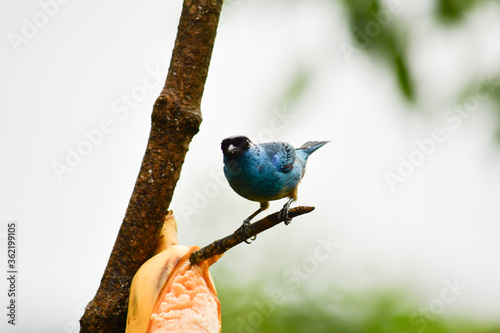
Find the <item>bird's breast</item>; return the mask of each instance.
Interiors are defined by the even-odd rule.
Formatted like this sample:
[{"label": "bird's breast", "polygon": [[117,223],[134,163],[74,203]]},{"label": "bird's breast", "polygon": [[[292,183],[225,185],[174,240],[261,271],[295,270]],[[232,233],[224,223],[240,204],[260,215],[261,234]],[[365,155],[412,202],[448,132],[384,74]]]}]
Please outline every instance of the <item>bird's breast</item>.
[{"label": "bird's breast", "polygon": [[252,158],[242,158],[239,160],[231,160],[225,161],[224,173],[229,183],[233,190],[243,197],[253,201],[261,202],[280,199],[289,196],[297,186],[302,176],[302,167],[294,168],[291,172],[283,173],[280,169],[275,156],[266,159]]}]

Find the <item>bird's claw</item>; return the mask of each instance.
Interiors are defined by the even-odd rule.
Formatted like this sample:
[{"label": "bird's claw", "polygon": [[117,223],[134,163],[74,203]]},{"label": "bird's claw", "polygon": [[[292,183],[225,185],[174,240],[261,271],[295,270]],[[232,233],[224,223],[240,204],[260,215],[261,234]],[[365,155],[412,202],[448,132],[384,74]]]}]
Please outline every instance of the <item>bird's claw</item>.
[{"label": "bird's claw", "polygon": [[256,239],[256,235],[252,236],[253,237],[248,237],[248,228],[250,224],[250,221],[248,220],[244,220],[243,224],[241,226],[237,231],[237,232],[241,232],[245,238],[245,243],[249,244]]},{"label": "bird's claw", "polygon": [[280,211],[278,217],[279,220],[283,220],[285,224],[285,225],[289,225],[291,222],[292,218],[289,217],[289,207],[288,207],[285,205]]}]

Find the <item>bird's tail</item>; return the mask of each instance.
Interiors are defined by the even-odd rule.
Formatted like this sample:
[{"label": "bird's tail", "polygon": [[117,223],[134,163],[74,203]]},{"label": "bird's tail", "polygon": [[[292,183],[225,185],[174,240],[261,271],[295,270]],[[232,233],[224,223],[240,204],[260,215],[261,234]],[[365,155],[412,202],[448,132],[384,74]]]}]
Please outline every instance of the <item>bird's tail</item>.
[{"label": "bird's tail", "polygon": [[296,149],[300,149],[305,151],[304,152],[308,155],[312,154],[315,151],[330,141],[309,141],[305,143],[300,147]]}]

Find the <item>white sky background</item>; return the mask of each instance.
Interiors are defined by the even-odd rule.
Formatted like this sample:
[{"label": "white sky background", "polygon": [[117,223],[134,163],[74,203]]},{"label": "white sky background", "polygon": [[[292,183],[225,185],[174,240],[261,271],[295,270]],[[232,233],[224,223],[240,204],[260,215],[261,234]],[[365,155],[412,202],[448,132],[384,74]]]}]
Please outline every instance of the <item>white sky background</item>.
[{"label": "white sky background", "polygon": [[[310,157],[307,174],[299,188],[299,204],[317,206],[314,212],[259,236],[254,244],[239,246],[225,255],[214,268],[214,279],[231,276],[244,283],[270,275],[268,288],[287,288],[279,278],[293,266],[312,259],[320,237],[332,239],[339,247],[300,282],[300,290],[320,295],[326,290],[342,290],[336,298],[374,288],[400,288],[418,296],[419,305],[426,306],[441,295],[447,281],[457,280],[467,288],[447,307],[444,315],[457,314],[492,320],[500,308],[500,224],[500,148],[493,138],[498,121],[491,102],[486,99],[455,129],[442,115],[453,106],[465,82],[497,73],[500,56],[500,7],[491,5],[475,10],[461,26],[446,31],[431,20],[431,1],[402,1],[403,11],[392,18],[405,23],[411,36],[410,65],[416,78],[419,104],[411,108],[403,101],[391,72],[359,51],[348,60],[339,47],[344,42],[352,45],[345,14],[339,4],[323,1],[233,1],[227,3],[219,29],[202,105],[203,123],[190,148],[171,206],[178,219],[180,242],[202,246],[233,231],[258,205],[237,196],[225,183],[211,177],[222,170],[220,140],[229,135],[246,134],[256,141],[269,138],[299,145],[309,140],[333,140]],[[4,237],[8,220],[18,221],[18,326],[12,331],[1,312],[0,331],[75,332],[85,304],[94,296],[130,198],[148,138],[151,108],[162,87],[148,74],[157,69],[166,73],[180,12],[180,1],[108,1],[72,1],[63,5],[33,37],[15,51],[7,38],[10,31],[20,35],[25,17],[29,20],[42,10],[38,1],[1,1],[0,30],[2,110],[0,114],[0,237]],[[385,171],[397,172],[400,154],[406,158],[417,149],[415,141],[427,139],[440,127],[448,138],[392,192],[384,178]],[[52,168],[54,162],[65,163],[66,154],[86,140],[83,132],[95,129],[107,118],[111,129],[83,160],[59,181]],[[295,107],[280,106],[279,99],[299,70],[313,72],[311,84]],[[147,90],[124,112],[123,94],[139,93],[145,79]],[[1,239],[0,261],[3,272],[6,260],[5,237]],[[6,280],[0,279],[0,304],[6,304]],[[286,126],[277,127],[276,112],[286,113]],[[214,195],[203,202],[200,193],[213,190]],[[272,203],[269,213],[279,210],[284,202]],[[193,214],[182,214],[188,207]]]}]

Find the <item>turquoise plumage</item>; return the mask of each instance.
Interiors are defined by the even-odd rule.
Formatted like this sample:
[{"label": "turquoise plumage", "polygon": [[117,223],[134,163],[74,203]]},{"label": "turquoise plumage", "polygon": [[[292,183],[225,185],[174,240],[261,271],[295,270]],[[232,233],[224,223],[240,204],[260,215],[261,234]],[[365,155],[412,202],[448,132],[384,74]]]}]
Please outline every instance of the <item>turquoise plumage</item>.
[{"label": "turquoise plumage", "polygon": [[304,175],[307,160],[310,154],[330,141],[309,141],[296,149],[287,142],[272,142],[260,144],[255,144],[245,136],[233,136],[223,140],[221,146],[223,153],[224,173],[232,189],[241,196],[249,200],[259,202],[262,206],[244,221],[242,228],[246,227],[254,217],[269,206],[269,201],[281,199],[286,197],[290,198],[279,213],[287,225],[291,220],[288,216],[288,210],[291,203],[297,199],[297,188],[299,183]]}]

